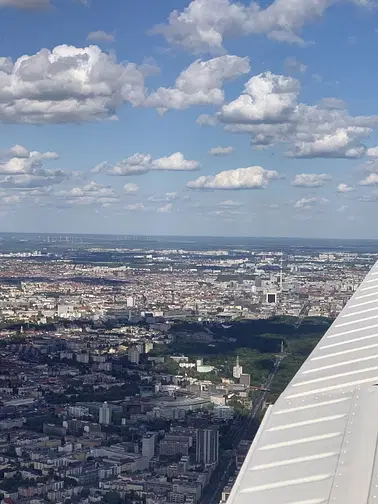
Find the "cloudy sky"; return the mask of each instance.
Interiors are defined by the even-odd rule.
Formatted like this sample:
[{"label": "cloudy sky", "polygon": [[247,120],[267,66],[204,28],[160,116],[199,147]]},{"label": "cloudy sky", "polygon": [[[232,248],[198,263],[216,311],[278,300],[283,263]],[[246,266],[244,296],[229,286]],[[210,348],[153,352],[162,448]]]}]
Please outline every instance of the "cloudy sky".
[{"label": "cloudy sky", "polygon": [[378,0],[369,0],[191,0],[0,0],[0,231],[183,235],[272,236],[378,238],[376,219],[378,204],[378,70],[376,59],[378,40]]}]

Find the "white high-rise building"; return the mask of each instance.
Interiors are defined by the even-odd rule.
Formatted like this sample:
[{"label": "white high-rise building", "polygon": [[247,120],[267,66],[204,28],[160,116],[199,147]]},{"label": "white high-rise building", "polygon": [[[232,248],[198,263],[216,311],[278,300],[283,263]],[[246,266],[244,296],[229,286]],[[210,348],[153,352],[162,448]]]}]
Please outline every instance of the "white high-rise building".
[{"label": "white high-rise building", "polygon": [[156,441],[156,433],[152,432],[149,432],[144,435],[142,439],[142,453],[143,457],[145,457],[149,460],[150,460],[154,457],[155,453]]},{"label": "white high-rise building", "polygon": [[128,296],[126,299],[126,306],[129,308],[134,308],[135,306],[135,298],[132,296]]},{"label": "white high-rise building", "polygon": [[138,346],[133,346],[128,349],[128,358],[130,362],[137,364],[139,364],[140,356],[140,348],[139,350]]},{"label": "white high-rise building", "polygon": [[102,407],[100,407],[99,412],[99,423],[103,425],[109,425],[110,423],[111,415],[111,411],[107,402],[105,400]]},{"label": "white high-rise building", "polygon": [[237,356],[236,360],[236,364],[233,368],[233,377],[237,379],[241,379],[240,378],[243,373],[243,369],[239,362],[239,357]]}]

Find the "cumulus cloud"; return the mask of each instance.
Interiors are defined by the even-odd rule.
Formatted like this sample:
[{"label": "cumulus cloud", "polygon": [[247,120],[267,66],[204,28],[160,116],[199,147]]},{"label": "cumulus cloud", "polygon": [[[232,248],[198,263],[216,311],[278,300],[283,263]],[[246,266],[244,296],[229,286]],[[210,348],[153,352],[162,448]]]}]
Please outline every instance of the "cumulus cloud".
[{"label": "cumulus cloud", "polygon": [[92,181],[81,187],[75,187],[67,191],[60,191],[57,195],[58,198],[63,198],[68,205],[95,205],[108,206],[119,201],[119,198],[116,191],[109,186],[105,186]]},{"label": "cumulus cloud", "polygon": [[134,63],[117,63],[114,56],[103,52],[96,46],[81,48],[61,44],[52,50],[44,49],[31,56],[23,55],[14,62],[9,58],[0,58],[0,79],[1,83],[0,104],[0,118],[1,122],[43,124],[94,121],[115,117],[118,108],[124,103],[129,103],[133,106],[140,106],[145,102],[146,92],[144,80],[145,72]]},{"label": "cumulus cloud", "polygon": [[291,77],[287,77],[282,75],[275,75],[270,72],[266,72],[251,78],[245,85],[245,92],[238,98],[232,102],[224,105],[221,109],[219,116],[223,122],[244,123],[277,122],[288,119],[289,115],[293,112],[296,102],[296,98],[300,88],[299,81]]},{"label": "cumulus cloud", "polygon": [[48,152],[42,153],[37,151],[29,152],[23,146],[16,145],[10,149],[8,153],[10,157],[4,161],[0,163],[0,174],[20,175],[22,174],[39,175],[43,174],[42,166],[44,160],[53,160],[59,157],[57,153],[53,152]]},{"label": "cumulus cloud", "polygon": [[30,154],[29,150],[24,147],[20,145],[16,144],[7,151],[5,152],[5,156],[13,157],[18,158],[27,158],[31,155]]},{"label": "cumulus cloud", "polygon": [[175,192],[168,192],[163,196],[150,196],[148,199],[148,201],[160,203],[165,202],[169,202],[177,200],[179,197],[177,193]]},{"label": "cumulus cloud", "polygon": [[105,173],[109,175],[129,176],[134,175],[139,175],[147,173],[150,170],[152,161],[152,156],[148,154],[137,153],[125,159],[118,162],[113,166],[106,162],[101,163],[92,169],[92,173]]},{"label": "cumulus cloud", "polygon": [[279,179],[279,175],[277,171],[270,171],[258,166],[251,166],[251,167],[235,169],[233,170],[223,171],[213,176],[202,176],[195,180],[188,183],[187,187],[191,189],[213,189],[222,190],[245,189],[261,189],[266,188],[271,180]]},{"label": "cumulus cloud", "polygon": [[158,213],[171,213],[173,208],[173,204],[171,203],[167,203],[167,204],[160,207],[157,210]]},{"label": "cumulus cloud", "polygon": [[378,185],[378,173],[372,173],[369,175],[364,179],[360,181],[360,185],[365,186],[371,186]]},{"label": "cumulus cloud", "polygon": [[215,156],[226,156],[232,154],[234,148],[231,146],[228,147],[216,147],[212,148],[209,150],[209,154]]},{"label": "cumulus cloud", "polygon": [[347,110],[343,108],[337,108],[335,103],[327,106],[323,103],[312,106],[297,102],[300,86],[299,81],[293,78],[267,72],[253,77],[246,83],[244,92],[233,102],[223,105],[218,115],[218,119],[224,123],[226,131],[237,133],[246,133],[251,135],[253,145],[259,149],[277,143],[284,143],[289,144],[289,148],[286,152],[287,157],[308,158],[322,157],[327,158],[347,158],[354,159],[362,157],[367,152],[362,140],[370,135],[373,129],[378,123],[378,116],[350,116]]},{"label": "cumulus cloud", "polygon": [[331,180],[330,176],[326,174],[306,174],[297,174],[292,182],[292,186],[299,187],[316,188],[323,187],[327,181]]},{"label": "cumulus cloud", "polygon": [[337,192],[342,193],[346,193],[351,192],[355,190],[354,187],[348,185],[344,183],[340,183],[337,188]]},{"label": "cumulus cloud", "polygon": [[310,158],[319,157],[342,158],[349,158],[353,159],[362,157],[365,153],[366,148],[358,143],[361,136],[366,136],[370,134],[371,130],[367,128],[353,126],[345,128],[340,128],[331,133],[327,134],[318,133],[314,135],[311,141],[307,142],[297,142],[292,150],[288,151],[286,155],[293,157]]},{"label": "cumulus cloud", "polygon": [[106,161],[100,163],[93,168],[92,167],[91,173],[97,174],[98,173],[106,172],[107,170],[111,168],[111,165]]},{"label": "cumulus cloud", "polygon": [[51,171],[49,175],[27,175],[29,174],[21,175],[9,175],[0,180],[0,186],[4,188],[12,189],[27,190],[46,186],[50,186],[54,184],[59,184],[67,179],[67,175],[63,172],[59,170]]},{"label": "cumulus cloud", "polygon": [[372,158],[378,157],[378,147],[367,148],[366,154],[370,157],[374,157]]},{"label": "cumulus cloud", "polygon": [[194,105],[221,105],[224,101],[224,97],[223,86],[226,81],[229,81],[249,72],[250,68],[249,57],[242,58],[237,56],[225,55],[207,61],[197,60],[181,73],[177,79],[174,87],[169,88],[161,87],[147,97],[144,102],[144,106],[156,108],[162,113],[170,109],[182,110]]},{"label": "cumulus cloud", "polygon": [[93,42],[102,42],[111,43],[115,41],[115,37],[114,34],[108,33],[102,30],[97,30],[99,31],[94,31],[89,33],[87,37],[87,40]]},{"label": "cumulus cloud", "polygon": [[153,170],[180,171],[194,171],[199,169],[200,165],[197,161],[191,160],[186,160],[184,156],[181,152],[177,152],[171,155],[154,160],[150,154],[137,153],[116,163],[115,165],[112,165],[106,161],[101,163],[93,168],[91,172],[96,174],[100,173],[104,173],[108,175],[121,176],[141,175]]},{"label": "cumulus cloud", "polygon": [[200,165],[197,161],[191,160],[186,160],[184,156],[181,152],[177,152],[167,157],[163,157],[152,162],[152,168],[155,170],[178,171],[194,171],[199,169]]},{"label": "cumulus cloud", "polygon": [[215,126],[218,122],[218,120],[216,116],[214,116],[207,114],[202,114],[197,118],[196,123],[199,124],[201,126]]},{"label": "cumulus cloud", "polygon": [[324,205],[328,203],[328,200],[324,198],[318,198],[314,197],[308,198],[303,197],[296,202],[294,204],[294,208],[297,210],[310,210],[316,206],[319,205]]},{"label": "cumulus cloud", "polygon": [[[296,43],[304,46],[304,42],[299,34],[302,27],[306,24],[320,18],[329,6],[333,4],[335,0],[275,0],[264,8],[260,7],[259,3],[253,0],[249,4],[237,3],[232,0],[192,0],[188,6],[181,11],[175,10],[169,15],[168,22],[154,27],[151,34],[161,34],[168,43],[196,54],[203,52],[219,53],[224,51],[224,40],[229,37],[256,34],[266,34],[270,37],[281,42]],[[367,7],[371,0],[341,0],[363,7]]]},{"label": "cumulus cloud", "polygon": [[135,194],[139,190],[139,186],[137,184],[131,183],[126,183],[124,186],[124,193],[127,194]]},{"label": "cumulus cloud", "polygon": [[145,210],[145,205],[144,207],[143,203],[134,203],[136,204],[131,204],[124,206],[125,210],[130,211],[141,211]]},{"label": "cumulus cloud", "polygon": [[0,175],[6,176],[0,182],[0,187],[23,189],[27,189],[61,183],[71,175],[61,170],[46,169],[43,165],[44,161],[54,160],[59,157],[57,153],[48,151],[43,153],[36,151],[31,151],[20,145],[16,145],[2,153],[2,160],[0,163]]}]

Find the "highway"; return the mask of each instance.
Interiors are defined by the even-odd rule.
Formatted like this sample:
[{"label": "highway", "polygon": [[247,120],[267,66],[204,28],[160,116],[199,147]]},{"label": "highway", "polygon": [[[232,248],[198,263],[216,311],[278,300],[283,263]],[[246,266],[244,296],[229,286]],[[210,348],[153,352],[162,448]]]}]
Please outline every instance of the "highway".
[{"label": "highway", "polygon": [[251,442],[256,432],[253,432],[254,422],[259,415],[267,398],[270,387],[278,371],[282,361],[286,355],[280,354],[276,359],[273,369],[260,390],[255,391],[255,398],[252,403],[252,407],[248,416],[237,418],[231,427],[229,435],[231,436],[232,444],[235,448],[235,450],[227,450],[220,455],[220,459],[218,465],[213,474],[210,483],[205,490],[201,500],[201,504],[219,504],[222,492],[234,470],[236,449],[241,440],[251,438]]}]

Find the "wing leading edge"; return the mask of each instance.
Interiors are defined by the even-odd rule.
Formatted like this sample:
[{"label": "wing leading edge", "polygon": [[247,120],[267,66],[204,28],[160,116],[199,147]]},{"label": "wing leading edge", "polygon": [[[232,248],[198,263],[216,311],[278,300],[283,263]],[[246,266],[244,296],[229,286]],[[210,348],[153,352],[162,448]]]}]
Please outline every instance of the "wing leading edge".
[{"label": "wing leading edge", "polygon": [[274,405],[268,409],[226,504],[372,504],[378,502],[378,386],[378,283],[378,262],[370,272],[288,386]]}]

